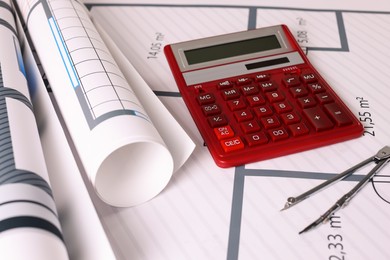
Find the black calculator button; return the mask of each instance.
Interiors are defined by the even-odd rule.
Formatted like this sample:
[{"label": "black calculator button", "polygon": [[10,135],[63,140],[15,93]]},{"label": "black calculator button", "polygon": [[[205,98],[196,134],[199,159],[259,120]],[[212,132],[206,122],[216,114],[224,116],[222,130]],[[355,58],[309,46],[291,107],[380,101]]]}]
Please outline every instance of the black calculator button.
[{"label": "black calculator button", "polygon": [[314,107],[312,108],[304,109],[303,111],[309,121],[315,129],[317,131],[321,131],[333,128],[334,124],[333,123],[325,113],[318,107]]}]

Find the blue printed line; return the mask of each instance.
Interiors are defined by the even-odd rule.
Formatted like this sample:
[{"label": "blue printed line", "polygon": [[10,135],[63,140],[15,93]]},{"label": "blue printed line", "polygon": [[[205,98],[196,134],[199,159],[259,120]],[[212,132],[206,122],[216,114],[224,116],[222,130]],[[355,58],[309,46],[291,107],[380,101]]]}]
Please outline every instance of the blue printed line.
[{"label": "blue printed line", "polygon": [[74,89],[80,86],[80,82],[79,81],[76,73],[73,66],[72,65],[70,57],[65,47],[65,45],[60,35],[59,30],[56,23],[52,17],[49,18],[49,23],[51,30],[56,42],[56,44],[60,53],[68,75]]}]

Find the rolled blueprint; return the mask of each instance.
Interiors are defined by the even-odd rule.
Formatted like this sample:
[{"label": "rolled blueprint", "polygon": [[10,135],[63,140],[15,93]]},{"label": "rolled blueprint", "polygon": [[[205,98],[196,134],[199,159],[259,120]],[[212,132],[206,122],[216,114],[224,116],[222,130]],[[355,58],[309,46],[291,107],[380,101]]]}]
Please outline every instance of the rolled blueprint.
[{"label": "rolled blueprint", "polygon": [[[169,182],[175,167],[173,157],[153,123],[115,62],[91,20],[87,11],[81,3],[73,0],[40,0],[27,1],[17,0],[18,6],[51,87],[60,111],[86,173],[100,198],[110,205],[122,207],[140,204],[156,196]],[[172,135],[177,134],[172,129]]]},{"label": "rolled blueprint", "polygon": [[69,259],[64,243],[50,184],[41,146],[26,79],[16,29],[13,10],[8,0],[0,0],[0,259]]}]

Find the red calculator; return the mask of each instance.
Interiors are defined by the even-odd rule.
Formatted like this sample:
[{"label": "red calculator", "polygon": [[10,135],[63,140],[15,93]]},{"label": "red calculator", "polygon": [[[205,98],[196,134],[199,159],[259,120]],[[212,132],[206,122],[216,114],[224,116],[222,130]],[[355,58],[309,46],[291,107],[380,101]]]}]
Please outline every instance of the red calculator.
[{"label": "red calculator", "polygon": [[286,25],[279,25],[269,27],[189,41],[168,45],[164,49],[168,62],[181,94],[216,164],[221,167],[230,167],[298,152],[362,136],[363,126],[308,60]]}]

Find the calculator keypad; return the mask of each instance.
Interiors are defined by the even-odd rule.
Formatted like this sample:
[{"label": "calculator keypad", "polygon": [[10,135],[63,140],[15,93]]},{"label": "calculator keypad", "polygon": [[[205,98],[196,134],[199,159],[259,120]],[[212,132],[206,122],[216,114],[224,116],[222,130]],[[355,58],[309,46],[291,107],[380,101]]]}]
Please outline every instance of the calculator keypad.
[{"label": "calculator keypad", "polygon": [[196,97],[197,102],[202,113],[207,120],[217,142],[226,154],[232,153],[242,150],[252,150],[259,153],[258,147],[263,146],[266,152],[267,147],[275,143],[293,145],[311,138],[315,137],[317,133],[323,133],[353,124],[353,119],[343,108],[335,94],[317,74],[309,69],[304,71],[299,70],[289,73],[260,73],[234,78],[225,79],[220,81],[204,84]]}]

